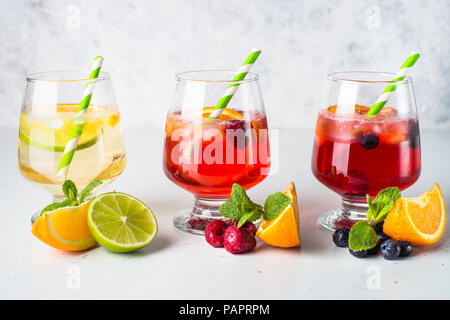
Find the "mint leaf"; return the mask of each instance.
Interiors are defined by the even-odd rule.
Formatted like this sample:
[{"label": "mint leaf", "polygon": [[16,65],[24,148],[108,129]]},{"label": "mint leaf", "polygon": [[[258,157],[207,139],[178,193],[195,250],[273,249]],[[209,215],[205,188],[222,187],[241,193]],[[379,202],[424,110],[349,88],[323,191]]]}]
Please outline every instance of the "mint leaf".
[{"label": "mint leaf", "polygon": [[67,199],[71,200],[72,201],[77,201],[77,197],[78,193],[75,183],[74,183],[70,180],[65,180],[65,181],[62,187],[63,192]]},{"label": "mint leaf", "polygon": [[373,215],[377,212],[374,206],[370,196],[368,195],[370,194],[366,194],[367,201],[369,209],[368,210],[366,214],[366,217],[367,221],[371,222],[372,221],[374,217]]},{"label": "mint leaf", "polygon": [[74,205],[77,203],[73,204],[73,201],[69,199],[65,199],[64,201],[60,202],[56,202],[48,205],[41,211],[41,215],[45,212],[54,210],[60,208],[69,206]]},{"label": "mint leaf", "polygon": [[231,196],[233,200],[235,203],[241,205],[239,206],[244,206],[249,204],[253,204],[253,203],[250,199],[246,193],[244,188],[238,184],[234,183],[232,187],[232,191]]},{"label": "mint leaf", "polygon": [[219,211],[221,215],[227,218],[232,220],[237,221],[242,217],[242,213],[240,211],[236,206],[232,198],[230,198],[227,200],[220,206]]},{"label": "mint leaf", "polygon": [[353,225],[350,231],[348,244],[350,249],[355,251],[359,251],[371,249],[378,243],[379,239],[376,233],[372,227],[365,221],[359,221]]},{"label": "mint leaf", "polygon": [[79,204],[83,203],[89,194],[91,193],[94,188],[103,183],[101,181],[97,179],[95,179],[87,185],[81,192],[79,198]]},{"label": "mint leaf", "polygon": [[401,197],[401,191],[396,187],[388,187],[388,188],[381,190],[373,201],[373,203],[369,195],[366,195],[368,201],[369,209],[366,216],[368,222],[372,225],[376,225],[384,220],[396,201]]},{"label": "mint leaf", "polygon": [[265,202],[264,207],[264,220],[271,220],[277,217],[282,210],[286,208],[289,204],[290,202],[290,198],[282,193],[280,192],[276,192],[268,197]]},{"label": "mint leaf", "polygon": [[240,227],[248,221],[254,221],[260,218],[264,212],[263,207],[258,204],[252,202],[246,193],[244,188],[237,184],[233,184],[232,189],[231,198],[227,200],[220,206],[219,210],[222,216],[238,222],[238,227]]},{"label": "mint leaf", "polygon": [[243,225],[248,221],[251,214],[252,213],[248,214],[242,215],[238,222],[238,223],[237,227],[239,228]]},{"label": "mint leaf", "polygon": [[239,228],[248,221],[252,222],[256,220],[261,218],[261,216],[263,213],[264,212],[262,206],[255,204],[255,205],[252,211],[248,212],[247,212],[240,217],[238,224],[238,228]]}]

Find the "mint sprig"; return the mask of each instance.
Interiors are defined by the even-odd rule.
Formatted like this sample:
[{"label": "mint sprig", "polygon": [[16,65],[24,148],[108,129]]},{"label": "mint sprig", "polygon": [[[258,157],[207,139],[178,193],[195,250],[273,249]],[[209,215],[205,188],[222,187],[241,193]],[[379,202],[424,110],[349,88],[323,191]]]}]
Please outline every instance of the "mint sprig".
[{"label": "mint sprig", "polygon": [[358,251],[371,249],[377,245],[379,239],[376,233],[372,227],[373,226],[383,222],[395,203],[401,196],[400,190],[396,187],[389,187],[380,191],[373,201],[368,194],[366,196],[369,208],[366,214],[367,221],[360,221],[354,224],[350,230],[348,245],[351,250]]},{"label": "mint sprig", "polygon": [[75,184],[72,180],[67,180],[63,183],[62,188],[63,193],[67,198],[61,202],[56,202],[48,205],[41,211],[41,215],[45,212],[54,210],[60,208],[70,206],[76,206],[81,204],[86,201],[87,196],[91,193],[93,189],[103,182],[97,179],[95,179],[87,185],[81,192],[79,197],[77,200],[78,192]]},{"label": "mint sprig", "polygon": [[270,195],[266,200],[264,207],[251,201],[246,193],[244,188],[238,184],[234,183],[232,187],[231,197],[222,204],[219,210],[222,216],[235,221],[238,221],[238,227],[240,227],[248,221],[252,222],[261,218],[262,217],[266,220],[273,220],[280,212],[283,209],[290,203],[290,198],[280,192]]},{"label": "mint sprig", "polygon": [[385,220],[386,216],[392,208],[394,204],[401,196],[400,190],[396,187],[388,187],[388,188],[381,190],[373,201],[368,194],[366,195],[369,209],[366,215],[367,220],[370,225],[375,225]]}]

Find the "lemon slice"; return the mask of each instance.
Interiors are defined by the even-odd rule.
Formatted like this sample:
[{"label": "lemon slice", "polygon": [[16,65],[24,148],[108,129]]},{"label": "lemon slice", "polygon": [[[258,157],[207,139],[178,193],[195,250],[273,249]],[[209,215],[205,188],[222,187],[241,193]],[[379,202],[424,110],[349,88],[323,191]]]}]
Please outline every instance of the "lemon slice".
[{"label": "lemon slice", "polygon": [[112,192],[102,194],[93,199],[88,210],[88,226],[94,238],[99,244],[108,249],[115,252],[129,252],[137,250],[149,244],[155,237],[158,231],[158,227],[156,218],[149,207],[147,207],[144,203],[128,194],[116,192]]}]

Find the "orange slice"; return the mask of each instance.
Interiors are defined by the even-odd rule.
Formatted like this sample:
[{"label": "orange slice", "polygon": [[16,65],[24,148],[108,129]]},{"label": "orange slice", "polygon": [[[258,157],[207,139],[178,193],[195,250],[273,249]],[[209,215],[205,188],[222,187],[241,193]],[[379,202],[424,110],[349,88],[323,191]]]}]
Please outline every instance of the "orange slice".
[{"label": "orange slice", "polygon": [[438,241],[442,236],[445,230],[446,216],[444,200],[439,186],[436,182],[432,188],[417,198],[402,198],[398,199],[387,216],[384,224],[383,231],[385,233],[395,240],[401,240],[408,241],[413,245],[419,246],[432,244]]},{"label": "orange slice", "polygon": [[[222,112],[220,119],[229,120],[239,120],[244,119],[244,117],[241,113],[231,109],[225,108]],[[202,117],[205,118],[209,117],[209,116],[214,109],[216,107],[204,107],[202,113]]]},{"label": "orange slice", "polygon": [[283,210],[280,213],[276,218],[269,221],[262,220],[257,231],[256,236],[266,243],[272,246],[286,248],[300,246],[300,232],[299,213],[297,197],[294,183],[292,181],[283,192],[283,193],[288,196],[291,200],[290,204]]},{"label": "orange slice", "polygon": [[59,249],[71,251],[80,251],[94,246],[96,243],[88,228],[87,219],[87,214],[90,201],[74,207],[67,207],[56,209],[52,211],[44,212],[35,222],[32,227],[32,233],[39,239],[50,246]]}]

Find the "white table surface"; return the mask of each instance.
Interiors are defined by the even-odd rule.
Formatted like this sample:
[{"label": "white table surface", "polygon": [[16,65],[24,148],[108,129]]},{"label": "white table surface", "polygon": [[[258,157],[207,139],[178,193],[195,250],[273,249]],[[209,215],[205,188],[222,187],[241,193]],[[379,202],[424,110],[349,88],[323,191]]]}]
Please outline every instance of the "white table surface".
[{"label": "white table surface", "polygon": [[[380,256],[363,259],[353,258],[346,250],[335,247],[331,240],[331,234],[318,226],[316,222],[320,213],[338,206],[339,198],[315,180],[310,171],[310,160],[312,145],[312,130],[284,130],[280,132],[280,160],[279,171],[248,192],[256,202],[262,203],[268,194],[284,189],[290,180],[295,182],[299,196],[302,249],[283,249],[273,248],[259,242],[255,251],[242,255],[233,255],[224,250],[211,247],[201,237],[178,231],[172,225],[172,216],[193,204],[192,196],[169,181],[162,172],[162,131],[148,128],[126,130],[128,164],[125,172],[108,188],[132,194],[144,201],[154,210],[159,223],[159,235],[149,246],[135,253],[125,254],[112,253],[100,247],[79,253],[73,253],[56,250],[40,242],[30,232],[30,215],[41,208],[51,199],[49,195],[20,176],[17,167],[17,129],[0,128],[0,193],[2,217],[0,225],[0,299],[22,298],[43,299],[50,298],[69,299],[78,298],[107,299],[112,298],[181,299],[345,299],[450,298],[450,241],[448,230],[439,243],[430,247],[415,249],[414,256],[403,260],[387,261]],[[450,131],[422,131],[422,174],[418,182],[402,194],[409,196],[415,196],[430,188],[435,181],[439,182],[449,207],[450,178],[449,169]]]}]

